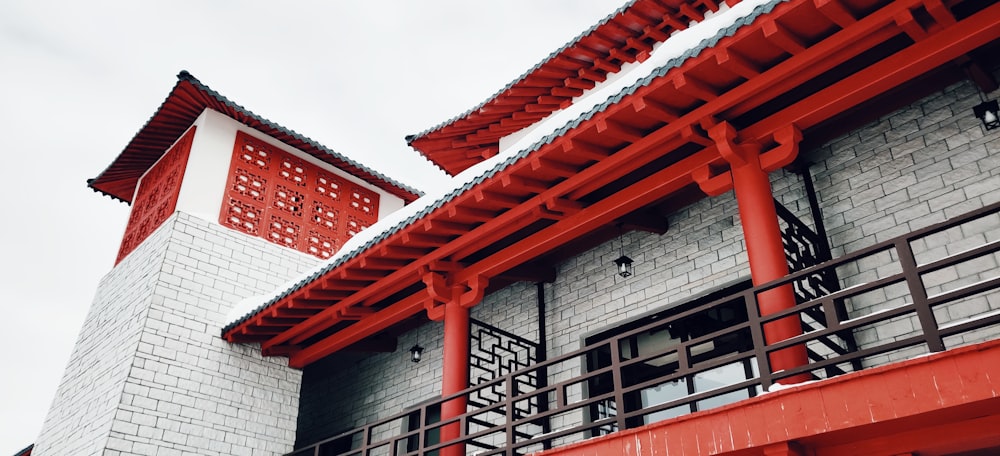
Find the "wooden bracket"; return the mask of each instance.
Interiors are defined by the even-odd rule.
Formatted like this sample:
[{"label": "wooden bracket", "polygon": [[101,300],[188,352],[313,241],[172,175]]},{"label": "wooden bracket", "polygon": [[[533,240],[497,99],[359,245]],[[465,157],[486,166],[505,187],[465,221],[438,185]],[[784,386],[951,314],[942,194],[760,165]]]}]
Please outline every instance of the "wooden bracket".
[{"label": "wooden bracket", "polygon": [[489,283],[489,279],[479,274],[462,284],[450,284],[451,280],[444,275],[424,267],[421,274],[422,280],[427,287],[428,298],[424,303],[429,319],[439,321],[444,318],[445,306],[448,302],[456,301],[461,307],[470,308],[481,302]]},{"label": "wooden bracket", "polygon": [[[722,158],[728,162],[731,168],[738,168],[744,166],[758,166],[767,173],[788,165],[797,157],[802,136],[801,131],[794,125],[789,125],[774,133],[773,140],[780,145],[762,154],[761,145],[756,143],[736,143],[737,133],[734,127],[726,121],[707,127],[711,139],[715,141],[715,147]],[[718,171],[707,165],[695,170],[691,174],[692,178],[708,196],[718,196],[733,188],[732,171]]]},{"label": "wooden bracket", "polygon": [[730,171],[715,172],[710,165],[707,165],[692,171],[691,175],[693,180],[698,184],[700,189],[708,196],[718,196],[732,189],[733,185],[732,175]]},{"label": "wooden bracket", "polygon": [[776,131],[773,136],[774,141],[780,145],[760,155],[760,163],[761,167],[764,171],[769,172],[786,166],[790,164],[797,158],[802,137],[801,130],[793,124],[791,124]]},{"label": "wooden bracket", "polygon": [[430,319],[436,321],[441,321],[444,317],[444,308],[446,303],[452,300],[452,288],[448,286],[446,277],[436,272],[430,271],[428,267],[424,267],[421,274],[422,280],[426,286],[429,298],[425,302],[425,308]]},{"label": "wooden bracket", "polygon": [[486,277],[481,275],[476,275],[465,284],[465,287],[469,289],[457,297],[458,301],[461,306],[466,308],[470,308],[480,303],[484,296],[490,280]]}]

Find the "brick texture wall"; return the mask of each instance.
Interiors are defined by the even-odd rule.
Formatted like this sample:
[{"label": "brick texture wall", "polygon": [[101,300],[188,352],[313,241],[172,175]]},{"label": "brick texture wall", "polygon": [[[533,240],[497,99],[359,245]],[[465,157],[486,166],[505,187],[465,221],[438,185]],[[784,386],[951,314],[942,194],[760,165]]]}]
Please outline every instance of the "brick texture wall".
[{"label": "brick texture wall", "polygon": [[[1000,200],[1000,132],[985,133],[970,108],[980,100],[971,85],[961,82],[832,141],[813,151],[803,151],[809,162],[835,257]],[[749,277],[747,258],[734,195],[730,192],[715,198],[706,198],[669,215],[670,229],[665,235],[636,232],[624,234],[624,252],[635,260],[635,276],[624,279],[614,274],[612,260],[619,255],[619,239],[606,243],[559,264],[556,282],[545,285],[549,358],[580,349],[584,337],[644,314],[673,307],[697,295]],[[335,361],[306,368],[298,440],[303,445],[324,436],[385,417],[438,395],[440,390],[441,324],[430,323],[402,336],[396,353],[378,354],[352,360],[351,369],[334,369]],[[488,296],[473,311],[473,317],[533,340],[537,337],[534,285],[518,283]],[[801,176],[780,170],[771,175],[774,197],[814,229]],[[929,286],[945,290],[964,282],[998,276],[995,256],[927,279]],[[893,255],[887,254],[838,270],[843,287],[892,272]],[[978,296],[939,310],[939,319],[953,319],[1000,308],[1000,296]],[[906,301],[906,296],[891,289],[878,295],[849,302],[852,317]],[[1000,220],[987,220],[948,236],[976,241],[1000,239]],[[912,321],[890,321],[857,334],[862,344],[873,337],[901,337],[912,330]],[[579,361],[569,361],[550,371],[551,381],[565,380],[582,372]],[[416,341],[428,348],[420,365],[409,365],[406,349]],[[913,247],[926,257],[942,250],[939,242]],[[555,427],[583,419],[581,413],[556,418]],[[913,355],[903,352],[871,361],[876,364]],[[996,338],[996,330],[973,337]],[[953,253],[963,245],[961,240],[949,247]],[[971,278],[968,269],[986,270]],[[950,341],[951,346],[973,340]],[[569,394],[583,395],[580,387]]]},{"label": "brick texture wall", "polygon": [[229,308],[242,299],[267,292],[316,264],[316,259],[220,227],[182,213],[176,213],[103,280],[33,454],[44,455],[232,455],[274,455],[290,451],[294,438],[301,372],[287,367],[285,358],[263,358],[256,346],[228,344],[218,336]]},{"label": "brick texture wall", "polygon": [[71,356],[33,452],[39,455],[102,454],[122,391],[122,385],[129,373],[132,356],[138,344],[146,309],[152,299],[151,291],[170,237],[170,231],[166,223],[152,234],[102,280]]},{"label": "brick texture wall", "polygon": [[[979,90],[970,83],[957,83],[832,141],[810,155],[817,192],[835,257],[864,248],[1000,201],[1000,132],[987,132],[972,114],[972,107],[980,102]],[[926,263],[974,246],[1000,239],[1000,220],[994,217],[913,244],[918,262]],[[999,275],[998,256],[993,255],[924,276],[924,283],[931,295]],[[867,282],[899,271],[893,250],[845,266],[837,272],[844,286]],[[906,284],[899,284],[848,301],[849,316],[856,317],[892,308],[911,301]],[[918,324],[915,316],[904,316],[859,330],[856,335],[862,348],[877,340],[897,340],[915,335]],[[985,312],[1000,309],[1000,294],[974,296],[935,310],[937,321],[944,324]],[[925,347],[914,347],[868,360],[868,364],[878,364],[926,353]],[[945,341],[949,347],[996,337],[996,328]]]}]

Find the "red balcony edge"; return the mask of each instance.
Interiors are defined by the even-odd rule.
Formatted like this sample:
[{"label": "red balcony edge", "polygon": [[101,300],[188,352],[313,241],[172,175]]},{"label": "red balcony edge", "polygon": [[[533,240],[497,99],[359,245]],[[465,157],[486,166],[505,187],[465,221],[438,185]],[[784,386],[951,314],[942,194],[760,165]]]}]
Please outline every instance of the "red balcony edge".
[{"label": "red balcony edge", "polygon": [[847,374],[823,381],[805,383],[731,404],[535,453],[540,456],[613,454],[654,456],[671,455],[813,454],[817,455],[904,454],[919,450],[921,454],[943,454],[1000,445],[1000,340],[993,340]]}]

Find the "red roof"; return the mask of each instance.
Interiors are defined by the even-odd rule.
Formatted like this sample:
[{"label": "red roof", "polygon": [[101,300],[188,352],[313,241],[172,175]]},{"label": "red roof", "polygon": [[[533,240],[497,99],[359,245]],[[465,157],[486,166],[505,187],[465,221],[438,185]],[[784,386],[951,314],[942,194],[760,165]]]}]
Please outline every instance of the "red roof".
[{"label": "red roof", "polygon": [[[620,70],[624,64],[645,60],[655,44],[666,40],[673,32],[685,29],[692,21],[702,21],[707,11],[717,12],[722,1],[708,0],[636,0],[630,5],[626,5],[556,52],[480,105],[457,117],[427,131],[407,138],[409,144],[448,173],[454,175],[499,152],[499,140],[539,121],[555,111],[568,107],[573,99]],[[724,0],[730,7],[741,0]]]},{"label": "red roof", "polygon": [[361,342],[386,341],[412,318],[434,317],[450,293],[472,294],[519,280],[549,281],[558,261],[614,236],[619,224],[653,231],[666,229],[665,216],[710,190],[721,190],[727,168],[715,142],[704,129],[726,121],[739,135],[730,141],[767,146],[760,163],[770,171],[792,160],[801,134],[813,141],[845,130],[940,86],[922,86],[927,78],[949,81],[965,77],[957,62],[964,55],[999,56],[1000,6],[966,2],[972,12],[957,18],[948,7],[932,8],[928,24],[901,20],[924,8],[923,0],[835,0],[821,4],[808,0],[778,2],[728,29],[689,58],[662,69],[570,123],[516,158],[505,162],[374,241],[315,274],[222,331],[229,342],[260,342],[265,355],[288,355],[291,366],[300,367]]},{"label": "red roof", "polygon": [[112,163],[96,177],[88,181],[88,185],[95,190],[119,200],[131,203],[138,180],[192,124],[205,109],[212,109],[226,115],[247,126],[260,131],[292,147],[305,152],[322,161],[330,164],[410,203],[420,196],[420,192],[393,180],[334,151],[306,137],[263,118],[236,104],[204,85],[184,70],[178,75],[178,81],[164,102]]}]

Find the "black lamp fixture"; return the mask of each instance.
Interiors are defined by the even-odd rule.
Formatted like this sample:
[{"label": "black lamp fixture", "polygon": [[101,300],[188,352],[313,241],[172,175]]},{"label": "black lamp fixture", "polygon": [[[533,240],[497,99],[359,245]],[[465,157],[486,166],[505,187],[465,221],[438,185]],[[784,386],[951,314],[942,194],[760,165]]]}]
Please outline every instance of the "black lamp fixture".
[{"label": "black lamp fixture", "polygon": [[620,243],[620,257],[614,260],[617,267],[617,272],[621,277],[626,278],[632,275],[633,271],[632,268],[633,260],[624,254],[624,240],[622,232],[622,225],[619,225]]},{"label": "black lamp fixture", "polygon": [[989,130],[1000,128],[1000,107],[997,100],[993,100],[989,101],[984,101],[980,104],[974,107],[973,106],[974,115],[982,121],[986,129]]},{"label": "black lamp fixture", "polygon": [[411,360],[412,362],[416,363],[420,361],[422,356],[423,348],[419,344],[415,344],[414,346],[410,348]]}]

